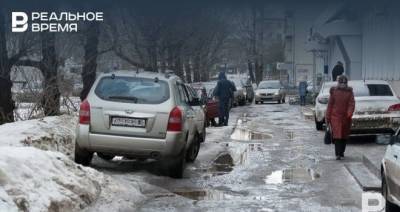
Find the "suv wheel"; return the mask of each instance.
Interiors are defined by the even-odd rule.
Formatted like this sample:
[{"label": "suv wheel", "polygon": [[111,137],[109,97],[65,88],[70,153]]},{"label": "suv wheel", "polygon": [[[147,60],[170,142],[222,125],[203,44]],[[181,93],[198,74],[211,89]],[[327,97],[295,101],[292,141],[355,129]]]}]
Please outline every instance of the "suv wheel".
[{"label": "suv wheel", "polygon": [[194,162],[196,159],[200,149],[200,139],[198,135],[199,134],[196,134],[192,143],[189,149],[187,154],[186,159],[189,162]]},{"label": "suv wheel", "polygon": [[385,199],[386,205],[386,210],[384,211],[388,212],[392,212],[400,210],[399,209],[399,207],[389,201],[388,200],[388,193],[387,186],[386,182],[385,177],[386,176],[382,175],[382,194]]},{"label": "suv wheel", "polygon": [[204,126],[202,135],[201,139],[201,143],[205,142],[206,138],[206,130],[207,126]]},{"label": "suv wheel", "polygon": [[74,161],[79,164],[86,166],[90,165],[91,161],[93,157],[93,152],[90,152],[85,149],[79,147],[79,146],[76,142],[75,144],[75,154]]},{"label": "suv wheel", "polygon": [[185,168],[186,156],[186,151],[184,147],[181,153],[180,153],[178,157],[173,159],[172,163],[169,165],[168,170],[169,173],[168,174],[170,177],[179,179],[183,177],[183,173]]},{"label": "suv wheel", "polygon": [[281,98],[280,101],[279,99],[277,103],[280,104],[281,104]]},{"label": "suv wheel", "polygon": [[112,155],[106,154],[98,152],[97,155],[99,157],[104,160],[109,161],[111,160],[116,156]]}]

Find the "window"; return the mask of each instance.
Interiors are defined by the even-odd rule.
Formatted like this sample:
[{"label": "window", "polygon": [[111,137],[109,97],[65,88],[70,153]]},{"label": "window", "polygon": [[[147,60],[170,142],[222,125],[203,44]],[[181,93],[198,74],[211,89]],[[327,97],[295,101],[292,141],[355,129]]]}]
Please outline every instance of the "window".
[{"label": "window", "polygon": [[179,83],[177,85],[178,90],[181,103],[183,103],[187,104],[189,101],[188,96],[186,92],[183,84]]},{"label": "window", "polygon": [[367,86],[369,90],[370,96],[393,96],[393,94],[389,86],[384,84],[369,84]]},{"label": "window", "polygon": [[168,100],[170,96],[168,83],[164,81],[145,78],[129,77],[116,77],[103,77],[98,84],[95,90],[95,94],[100,98],[104,100],[110,101],[121,102],[126,102],[138,104],[159,104]]}]

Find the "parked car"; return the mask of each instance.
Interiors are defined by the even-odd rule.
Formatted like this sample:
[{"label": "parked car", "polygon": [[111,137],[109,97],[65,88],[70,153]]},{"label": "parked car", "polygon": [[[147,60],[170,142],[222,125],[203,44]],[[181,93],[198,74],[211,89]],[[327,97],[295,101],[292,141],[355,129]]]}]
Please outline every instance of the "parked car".
[{"label": "parked car", "polygon": [[254,99],[254,97],[255,95],[253,86],[250,80],[248,80],[244,83],[243,84],[244,92],[246,101],[250,103],[252,103]]},{"label": "parked car", "polygon": [[399,190],[400,184],[400,174],[399,176],[400,168],[400,161],[398,157],[400,157],[400,129],[391,137],[391,141],[386,150],[386,152],[381,164],[381,176],[382,194],[386,201],[386,211],[392,212],[400,211],[400,194]]},{"label": "parked car", "polygon": [[[351,133],[352,135],[365,134],[369,134],[373,135],[378,134],[392,134],[400,125],[400,101],[393,91],[390,85],[386,81],[376,80],[367,80],[363,81],[348,81],[349,85],[353,88],[355,99],[355,110],[352,121]],[[315,112],[315,122],[317,130],[323,130],[323,125],[325,121],[325,115],[329,98],[331,87],[337,85],[337,82],[325,82],[322,86],[321,90],[316,99]]]},{"label": "parked car", "polygon": [[279,104],[287,102],[286,101],[286,91],[284,87],[279,80],[265,80],[267,81],[262,81],[260,82],[258,87],[255,92],[255,102],[256,104],[265,102],[270,101],[275,101]]},{"label": "parked car", "polygon": [[213,94],[214,88],[211,89],[207,91],[207,87],[200,85],[194,85],[197,87],[193,87],[196,91],[198,96],[199,95],[204,95],[206,96],[201,98],[204,103],[204,108],[206,115],[206,126],[216,126],[216,123],[215,118],[218,118],[219,114],[218,111],[218,107],[219,103],[218,99],[214,98]]},{"label": "parked car", "polygon": [[196,90],[189,84],[186,84],[186,88],[188,92],[189,96],[189,102],[198,101],[202,102],[198,105],[196,105],[192,106],[195,112],[195,123],[197,130],[197,132],[201,132],[200,134],[201,138],[200,142],[204,142],[205,141],[207,124],[206,123],[206,110],[205,103],[201,98],[201,93],[199,96]]},{"label": "parked car", "polygon": [[242,81],[238,78],[233,78],[235,79],[230,79],[231,83],[236,87],[236,91],[234,92],[234,96],[233,105],[236,106],[242,106],[246,104],[246,94],[245,92],[246,90],[243,85]]},{"label": "parked car", "polygon": [[144,72],[138,73],[130,71],[120,71],[100,75],[95,82],[86,99],[80,104],[79,121],[77,128],[75,151],[75,162],[84,165],[89,165],[95,151],[100,158],[111,160],[115,155],[131,158],[145,159],[150,158],[159,160],[162,168],[169,171],[165,174],[178,178],[182,177],[186,161],[191,162],[196,159],[200,146],[200,142],[205,129],[197,127],[195,107],[200,105],[199,99],[190,99],[187,88],[180,78],[172,74],[164,74]]}]

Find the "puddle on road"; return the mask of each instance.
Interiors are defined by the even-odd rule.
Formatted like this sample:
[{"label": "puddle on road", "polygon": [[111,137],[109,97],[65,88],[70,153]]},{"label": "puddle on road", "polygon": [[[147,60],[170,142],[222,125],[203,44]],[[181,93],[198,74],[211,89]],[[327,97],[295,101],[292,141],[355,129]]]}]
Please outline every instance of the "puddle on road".
[{"label": "puddle on road", "polygon": [[232,171],[234,166],[234,164],[233,159],[230,154],[226,153],[219,156],[218,156],[216,160],[214,160],[211,170],[212,171],[219,173],[227,173]]},{"label": "puddle on road", "polygon": [[202,190],[190,190],[178,189],[180,190],[171,191],[174,193],[181,196],[194,200],[221,200],[225,199],[225,193],[221,191],[208,189]]},{"label": "puddle on road", "polygon": [[308,183],[320,177],[318,173],[317,173],[312,169],[308,169],[297,168],[293,169],[290,169],[280,170],[272,172],[269,176],[266,177],[265,182],[267,184],[274,184],[295,183]]},{"label": "puddle on road", "polygon": [[257,132],[253,131],[243,128],[235,128],[235,129],[231,136],[231,139],[244,141],[259,140],[265,140],[273,138],[271,134]]},{"label": "puddle on road", "polygon": [[199,171],[204,179],[209,179],[212,177],[219,176],[227,174],[233,170],[235,165],[232,156],[228,153],[223,153],[216,158],[209,167],[205,168],[195,169]]}]

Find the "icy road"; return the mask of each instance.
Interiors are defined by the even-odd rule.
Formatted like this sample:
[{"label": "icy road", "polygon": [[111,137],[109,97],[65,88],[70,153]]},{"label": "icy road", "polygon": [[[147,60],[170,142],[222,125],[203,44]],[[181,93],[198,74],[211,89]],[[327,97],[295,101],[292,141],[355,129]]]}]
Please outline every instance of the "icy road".
[{"label": "icy road", "polygon": [[314,122],[305,118],[302,114],[300,106],[270,104],[247,106],[233,109],[229,127],[208,128],[206,143],[202,144],[198,159],[194,164],[188,164],[184,179],[177,180],[158,175],[155,162],[147,161],[133,161],[117,158],[110,162],[95,158],[92,167],[127,183],[136,183],[147,199],[135,209],[142,211],[319,211],[360,211],[362,190],[344,166],[347,163],[361,162],[364,153],[380,154],[386,145],[378,145],[371,141],[353,142],[348,146],[345,161],[335,161],[333,146],[323,144],[323,132],[316,132]]}]

